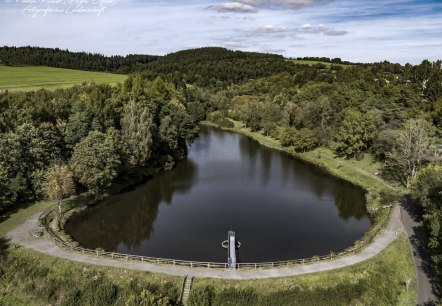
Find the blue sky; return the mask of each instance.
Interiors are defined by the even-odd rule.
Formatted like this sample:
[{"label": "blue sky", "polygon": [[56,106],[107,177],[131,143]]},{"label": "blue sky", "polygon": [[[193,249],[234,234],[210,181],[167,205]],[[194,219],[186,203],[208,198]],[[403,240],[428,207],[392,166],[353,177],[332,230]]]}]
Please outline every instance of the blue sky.
[{"label": "blue sky", "polygon": [[[131,53],[154,54],[164,54],[184,49],[206,46],[220,46],[237,50],[278,53],[288,57],[309,56],[339,57],[346,60],[361,62],[385,61],[418,63],[425,59],[442,59],[442,0],[389,0],[385,1],[375,0],[266,0],[196,0],[174,1],[124,0],[0,0],[0,45],[30,45],[66,48],[73,51],[84,51],[123,55]],[[71,8],[79,8],[82,12],[76,11]],[[53,9],[45,14],[44,9]],[[102,11],[98,14],[101,5]]]}]

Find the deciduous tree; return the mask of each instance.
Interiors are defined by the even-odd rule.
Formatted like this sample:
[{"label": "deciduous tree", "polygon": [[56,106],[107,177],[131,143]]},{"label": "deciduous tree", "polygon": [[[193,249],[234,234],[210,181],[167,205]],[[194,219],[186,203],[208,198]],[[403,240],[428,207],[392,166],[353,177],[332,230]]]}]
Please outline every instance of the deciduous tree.
[{"label": "deciduous tree", "polygon": [[73,154],[69,164],[73,172],[76,179],[90,190],[95,190],[96,194],[101,190],[108,188],[116,177],[117,175],[117,170],[120,164],[120,159],[112,137],[109,135],[96,131],[91,131],[88,136],[83,139],[75,146]]},{"label": "deciduous tree", "polygon": [[336,151],[340,156],[353,157],[369,147],[375,137],[375,127],[373,122],[369,116],[361,114],[360,112],[354,109],[348,109],[345,113],[342,123],[339,127],[335,138],[336,144]]},{"label": "deciduous tree", "polygon": [[131,167],[145,166],[151,154],[152,138],[153,118],[148,108],[132,99],[124,107],[121,123],[121,130],[122,140],[125,145],[125,161],[128,166]]},{"label": "deciduous tree", "polygon": [[411,179],[414,178],[424,158],[429,155],[430,141],[430,133],[432,129],[431,125],[427,121],[420,119],[411,119],[405,123],[403,128],[397,134],[395,144],[391,151],[387,153],[387,157],[389,164],[397,166],[402,170],[406,178],[405,184],[408,189],[410,186]]},{"label": "deciduous tree", "polygon": [[75,194],[75,186],[73,178],[73,174],[67,165],[55,164],[47,170],[42,186],[43,191],[47,198],[57,202],[59,210],[59,215],[63,214],[61,206],[63,199],[72,195]]}]

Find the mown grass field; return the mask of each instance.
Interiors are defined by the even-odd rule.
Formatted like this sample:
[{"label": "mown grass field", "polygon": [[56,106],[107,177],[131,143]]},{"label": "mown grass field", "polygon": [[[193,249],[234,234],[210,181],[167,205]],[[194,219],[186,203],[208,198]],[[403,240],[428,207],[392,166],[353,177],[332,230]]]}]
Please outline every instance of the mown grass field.
[{"label": "mown grass field", "polygon": [[123,75],[99,72],[95,72],[75,70],[38,66],[31,66],[15,67],[0,65],[0,90],[19,91],[27,91],[38,90],[42,88],[50,90],[61,88],[65,88],[91,81],[100,84],[116,84],[124,81],[127,76]]},{"label": "mown grass field", "polygon": [[294,59],[290,59],[288,60],[296,64],[307,65],[312,66],[318,64],[323,64],[328,68],[330,68],[332,65],[341,66],[344,68],[347,68],[353,66],[348,64],[343,64],[324,62],[318,61],[302,60]]}]

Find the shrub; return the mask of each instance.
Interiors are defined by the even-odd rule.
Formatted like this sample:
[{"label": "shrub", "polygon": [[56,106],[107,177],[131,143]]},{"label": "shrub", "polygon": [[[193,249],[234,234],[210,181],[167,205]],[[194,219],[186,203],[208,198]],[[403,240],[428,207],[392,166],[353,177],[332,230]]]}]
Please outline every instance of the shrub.
[{"label": "shrub", "polygon": [[398,201],[400,197],[398,193],[396,191],[389,189],[383,189],[380,193],[380,201],[381,205],[391,205]]}]

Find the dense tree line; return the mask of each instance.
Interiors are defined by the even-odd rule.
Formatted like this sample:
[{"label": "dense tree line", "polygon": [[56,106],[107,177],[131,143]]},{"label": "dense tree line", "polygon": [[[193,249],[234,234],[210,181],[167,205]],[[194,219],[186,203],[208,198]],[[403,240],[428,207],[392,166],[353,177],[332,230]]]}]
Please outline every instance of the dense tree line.
[{"label": "dense tree line", "polygon": [[[43,90],[25,93],[0,93],[0,210],[8,209],[19,203],[33,201],[41,198],[45,195],[60,202],[63,198],[72,195],[75,190],[74,182],[80,190],[85,188],[97,192],[108,190],[117,179],[133,176],[142,169],[157,167],[171,168],[175,161],[185,157],[188,144],[192,142],[198,131],[193,117],[188,113],[185,92],[160,78],[149,78],[148,76],[136,75],[129,78],[124,84],[114,87],[103,85],[87,84],[53,92]],[[72,176],[72,182],[65,179]],[[61,177],[56,173],[64,173]]]},{"label": "dense tree line", "polygon": [[5,46],[0,48],[0,61],[7,65],[27,65],[48,66],[52,67],[73,69],[95,71],[102,71],[123,73],[127,73],[144,70],[150,62],[157,60],[158,56],[144,55],[135,55],[133,54],[125,56],[105,56],[101,54],[81,52],[71,52],[66,50],[47,48],[33,47],[29,46],[25,47],[11,47]]},{"label": "dense tree line", "polygon": [[343,64],[354,64],[348,61],[344,61],[340,58],[336,58],[320,57],[297,57],[297,60],[300,60],[315,61],[328,63]]},{"label": "dense tree line", "polygon": [[173,78],[179,78],[189,83],[204,87],[221,88],[225,87],[229,85],[251,79],[259,78],[282,72],[286,72],[295,73],[298,66],[278,55],[236,51],[232,51],[222,48],[211,47],[182,51],[166,55],[150,65],[150,69],[163,74],[169,75]]}]

